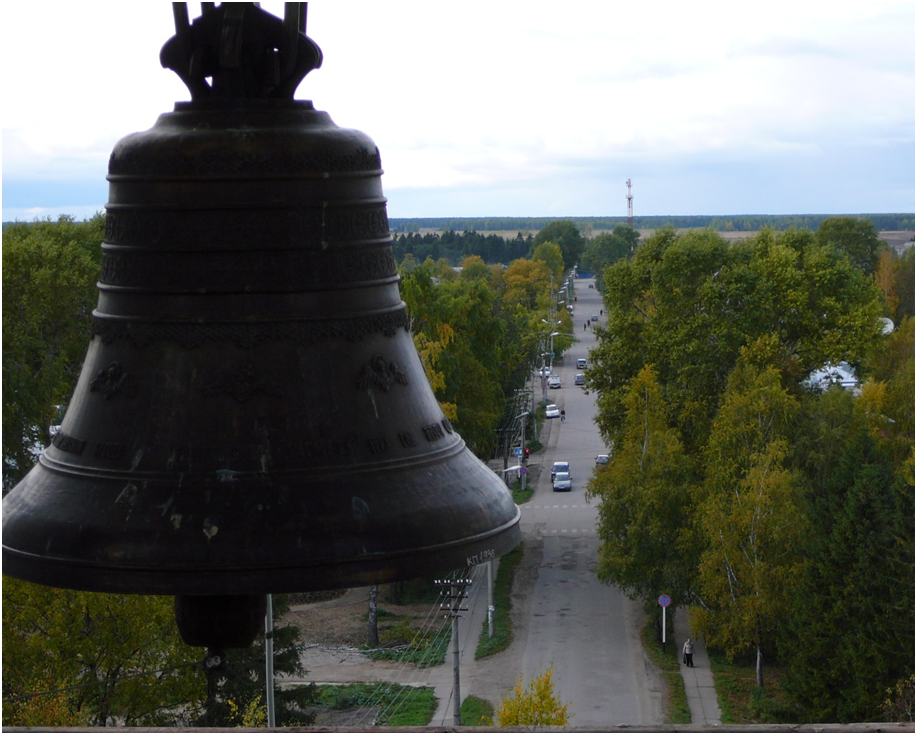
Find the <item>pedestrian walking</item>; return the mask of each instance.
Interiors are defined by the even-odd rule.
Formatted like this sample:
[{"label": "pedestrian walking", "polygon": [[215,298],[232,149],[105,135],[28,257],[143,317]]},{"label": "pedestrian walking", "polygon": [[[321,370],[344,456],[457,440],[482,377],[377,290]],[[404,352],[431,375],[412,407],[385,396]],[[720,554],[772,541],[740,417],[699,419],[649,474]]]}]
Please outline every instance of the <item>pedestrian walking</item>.
[{"label": "pedestrian walking", "polygon": [[693,667],[693,660],[694,646],[692,641],[689,637],[685,643],[683,647],[683,654],[684,664],[689,667]]},{"label": "pedestrian walking", "polygon": [[560,413],[561,415],[561,421],[564,422],[565,420],[565,411],[563,408]]},{"label": "pedestrian walking", "polygon": [[584,323],[584,331],[587,331],[588,323]]}]

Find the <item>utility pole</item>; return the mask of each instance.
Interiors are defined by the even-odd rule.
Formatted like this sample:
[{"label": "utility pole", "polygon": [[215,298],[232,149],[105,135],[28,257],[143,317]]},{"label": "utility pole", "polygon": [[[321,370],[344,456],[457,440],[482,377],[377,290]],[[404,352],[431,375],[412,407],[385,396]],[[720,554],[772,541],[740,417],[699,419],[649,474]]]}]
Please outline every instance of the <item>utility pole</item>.
[{"label": "utility pole", "polygon": [[633,227],[633,196],[631,192],[631,181],[629,178],[626,183],[627,187],[627,209],[628,227],[632,229]]},{"label": "utility pole", "polygon": [[273,620],[272,595],[267,594],[266,599],[265,630],[265,664],[266,704],[268,728],[275,728],[274,673]]},{"label": "utility pole", "polygon": [[449,587],[449,593],[450,603],[441,605],[441,607],[449,610],[448,614],[452,619],[453,664],[454,674],[454,706],[453,710],[454,716],[453,725],[461,726],[460,658],[459,637],[459,624],[460,612],[467,611],[468,607],[462,607],[462,601],[468,597],[467,587],[472,586],[473,580],[467,578],[454,580],[436,580],[435,585],[442,587]]}]

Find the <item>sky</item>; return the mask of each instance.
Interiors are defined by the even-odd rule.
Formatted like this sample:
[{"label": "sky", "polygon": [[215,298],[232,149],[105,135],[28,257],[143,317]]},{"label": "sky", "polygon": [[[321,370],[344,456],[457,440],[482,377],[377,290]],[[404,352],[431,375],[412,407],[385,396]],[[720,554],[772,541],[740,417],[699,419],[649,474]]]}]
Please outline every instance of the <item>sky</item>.
[{"label": "sky", "polygon": [[[311,100],[340,126],[368,133],[381,151],[389,217],[626,216],[626,180],[632,180],[635,215],[822,214],[915,212],[915,2],[668,2],[472,0],[462,3],[421,0],[314,0],[309,4],[307,33],[322,49],[325,62],[302,81],[295,98]],[[7,3],[2,10],[2,221],[69,214],[81,219],[105,208],[107,162],[118,138],[151,128],[159,115],[190,96],[178,77],[159,65],[159,49],[174,33],[170,5],[141,2]],[[282,3],[261,3],[264,9],[282,16]],[[191,17],[200,14],[200,3],[191,3]]]}]

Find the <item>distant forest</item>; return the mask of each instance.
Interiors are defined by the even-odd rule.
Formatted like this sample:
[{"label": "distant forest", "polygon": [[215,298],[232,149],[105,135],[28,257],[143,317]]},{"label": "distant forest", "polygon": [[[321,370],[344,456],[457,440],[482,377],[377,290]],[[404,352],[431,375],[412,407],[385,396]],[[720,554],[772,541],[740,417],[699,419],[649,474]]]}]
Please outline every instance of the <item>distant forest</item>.
[{"label": "distant forest", "polygon": [[[391,218],[389,222],[392,233],[408,233],[429,230],[461,232],[502,232],[513,231],[534,233],[557,219],[571,220],[582,230],[590,226],[595,230],[613,230],[615,226],[627,224],[627,217],[483,217],[457,218],[444,217],[440,218]],[[768,226],[779,232],[793,227],[815,231],[824,219],[842,215],[832,214],[811,214],[807,215],[754,215],[640,216],[634,217],[634,227],[639,230],[649,229],[653,230],[670,226],[676,228],[711,228],[720,232],[743,231],[756,231]],[[895,214],[861,214],[845,215],[865,218],[871,221],[876,230],[905,231],[915,229],[915,215],[911,213]]]}]

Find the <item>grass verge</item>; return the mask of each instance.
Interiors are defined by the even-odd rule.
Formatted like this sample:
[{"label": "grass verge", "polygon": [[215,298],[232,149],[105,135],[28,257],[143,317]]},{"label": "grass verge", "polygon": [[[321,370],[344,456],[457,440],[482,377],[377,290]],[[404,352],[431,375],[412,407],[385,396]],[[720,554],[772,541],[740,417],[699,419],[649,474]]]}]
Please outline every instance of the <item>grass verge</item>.
[{"label": "grass verge", "polygon": [[708,648],[709,656],[723,724],[758,724],[769,723],[774,724],[792,721],[792,714],[788,712],[784,704],[784,698],[780,683],[783,670],[776,666],[766,666],[764,670],[765,689],[757,688],[754,654],[743,657],[736,657],[731,663],[722,652]]},{"label": "grass verge", "polygon": [[420,630],[411,626],[410,622],[406,617],[394,615],[379,610],[378,627],[380,648],[365,651],[372,660],[388,660],[413,664],[420,668],[425,668],[439,665],[445,662],[446,654],[451,637],[451,628],[445,625],[437,630]]},{"label": "grass verge", "polygon": [[462,727],[484,727],[492,725],[494,714],[494,707],[489,701],[473,696],[469,696],[462,701],[461,710]]},{"label": "grass verge", "polygon": [[656,631],[651,618],[648,617],[641,631],[641,639],[644,647],[653,663],[657,666],[666,685],[667,693],[665,704],[665,715],[667,723],[676,724],[691,724],[691,716],[683,679],[680,669],[679,658],[679,652],[674,644],[668,646],[664,655],[661,644],[657,639]]},{"label": "grass verge", "polygon": [[317,704],[328,709],[341,710],[363,707],[372,707],[378,711],[373,724],[394,727],[423,727],[429,724],[435,712],[436,700],[432,687],[414,687],[384,682],[375,684],[359,683],[340,685],[324,685],[317,687]]},{"label": "grass verge", "polygon": [[516,567],[523,557],[524,551],[524,544],[520,543],[516,548],[501,558],[494,583],[494,636],[488,636],[488,623],[485,618],[475,655],[476,660],[498,653],[506,649],[512,643],[513,637],[511,618],[511,604],[510,599]]},{"label": "grass verge", "polygon": [[517,505],[523,504],[529,501],[533,495],[534,489],[530,484],[524,491],[521,487],[521,479],[513,482],[509,487],[512,494],[514,503]]}]

